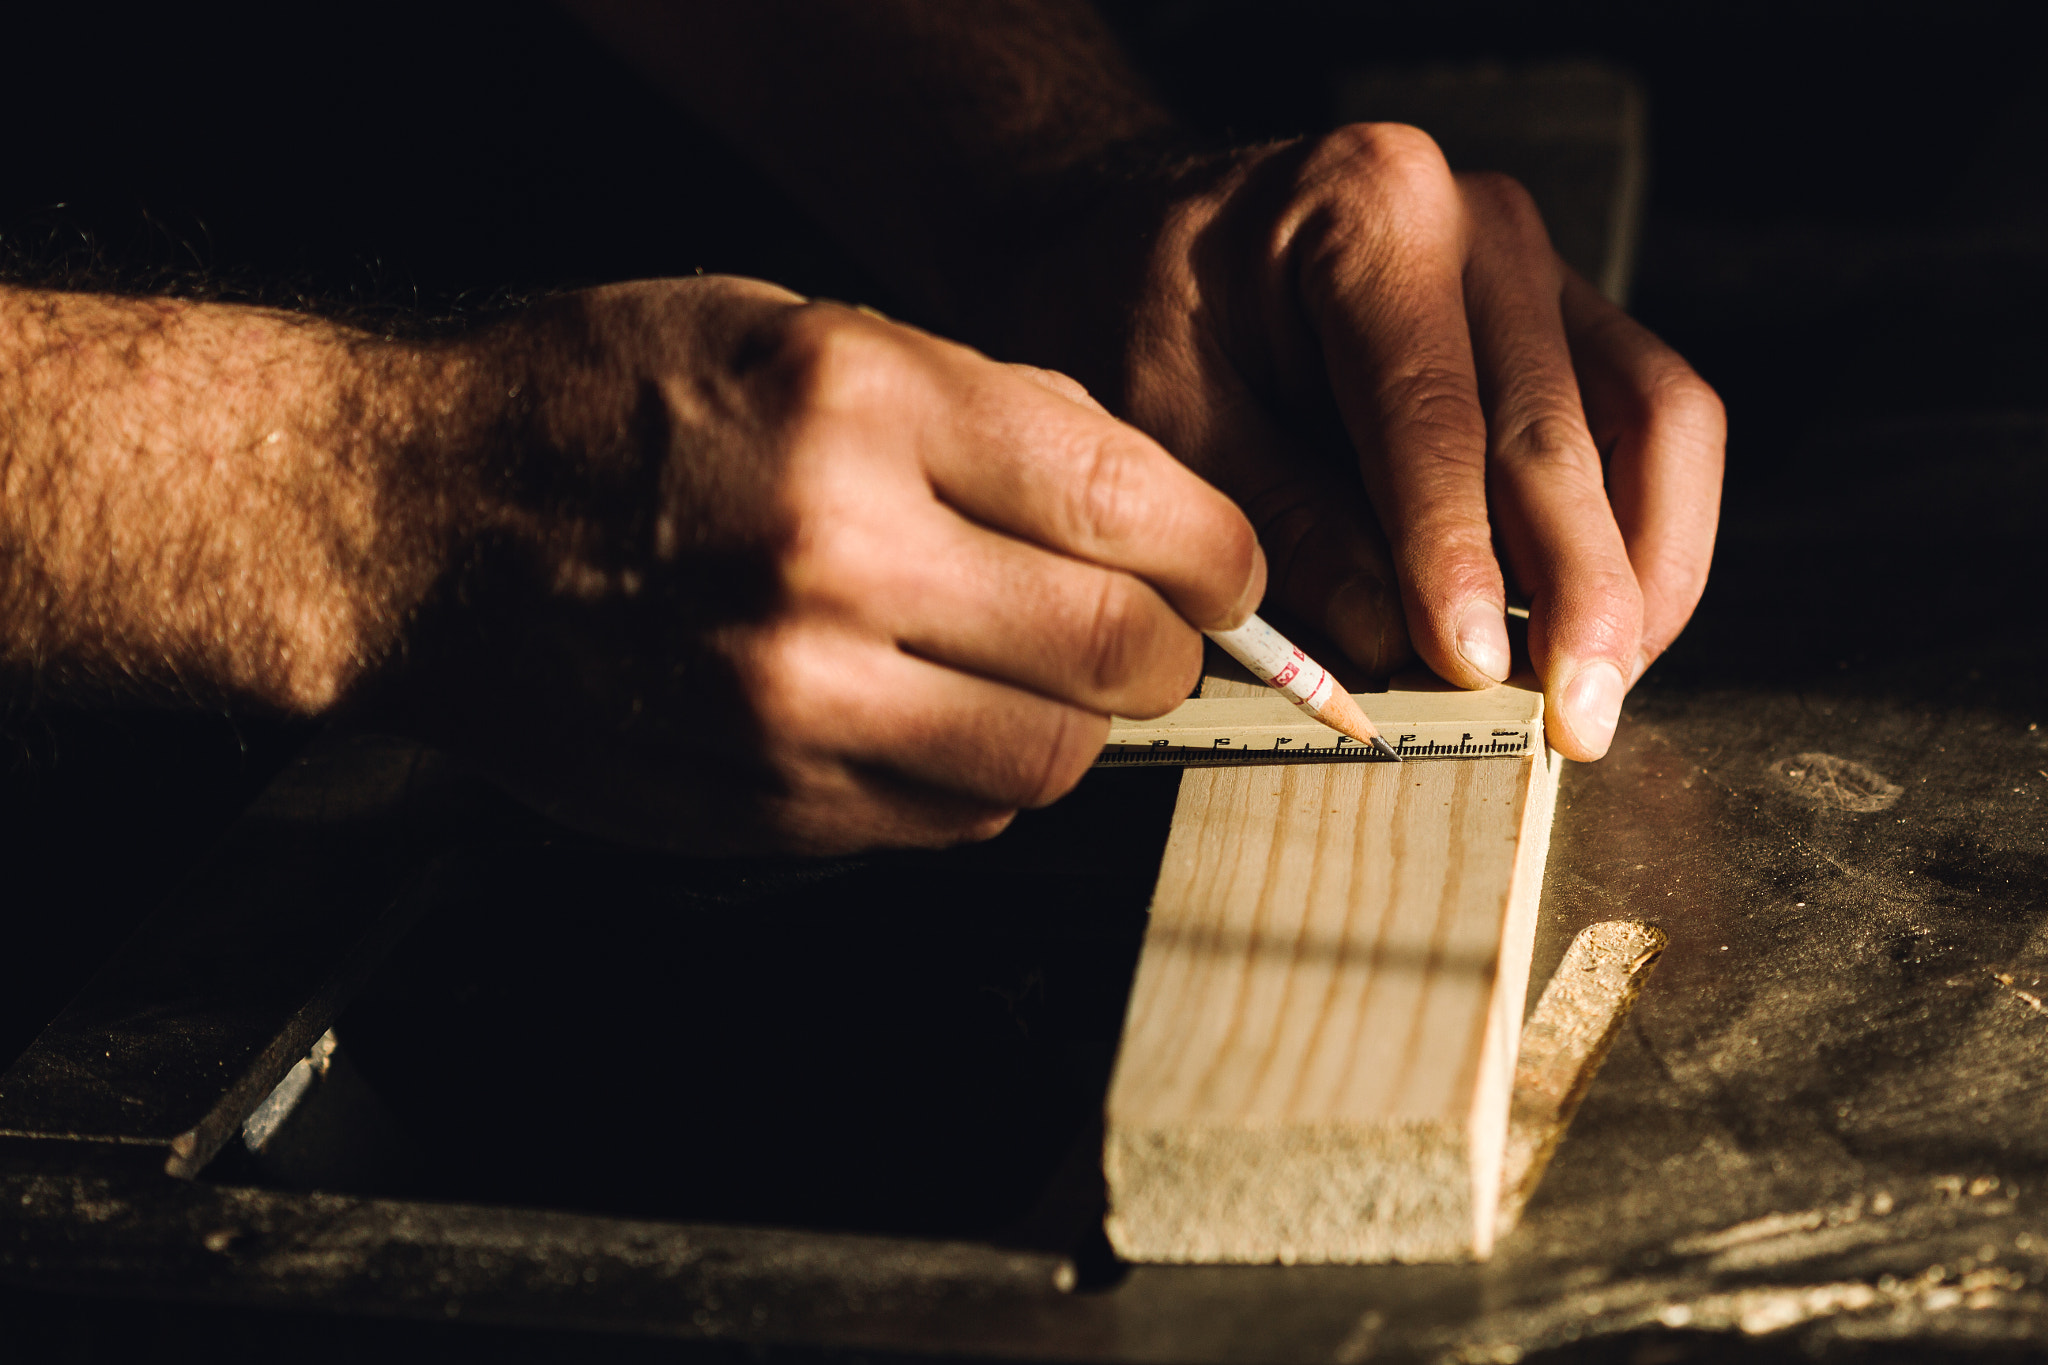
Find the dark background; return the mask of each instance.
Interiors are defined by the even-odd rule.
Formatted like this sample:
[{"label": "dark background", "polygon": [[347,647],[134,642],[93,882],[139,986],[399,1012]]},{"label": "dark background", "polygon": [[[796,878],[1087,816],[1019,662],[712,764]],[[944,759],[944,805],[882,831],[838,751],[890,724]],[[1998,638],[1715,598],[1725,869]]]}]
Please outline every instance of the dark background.
[{"label": "dark background", "polygon": [[[1633,309],[1694,361],[1730,405],[1730,544],[1786,543],[1813,612],[1769,639],[1745,628],[1743,602],[1787,587],[1722,558],[1697,627],[1650,678],[1737,679],[1761,657],[1824,670],[1878,653],[1895,659],[1992,626],[1985,597],[1922,588],[1924,557],[1966,555],[1988,577],[2038,574],[2033,545],[1890,538],[1846,559],[1835,508],[1856,472],[1854,432],[1883,427],[1885,459],[1941,477],[1943,443],[1896,439],[1915,423],[2040,421],[2048,353],[2038,321],[2048,300],[2048,111],[2041,58],[2018,5],[1251,4],[1218,2],[1111,6],[1132,53],[1173,102],[1204,128],[1260,138],[1323,128],[1335,77],[1361,67],[1598,57],[1633,71],[1650,94],[1652,184]],[[549,7],[516,3],[483,7],[377,4],[181,14],[50,8],[0,21],[8,75],[0,90],[7,151],[0,183],[0,270],[15,280],[261,299],[393,326],[443,325],[551,288],[698,269],[763,274],[804,291],[893,305],[888,295],[709,137],[658,101]],[[0,723],[0,1060],[11,1058],[305,735],[252,717],[85,713],[14,695]],[[27,1358],[110,1360],[216,1337],[232,1352],[279,1340],[322,1360],[390,1343],[370,1329],[179,1309],[96,1310],[10,1291],[0,1299],[0,1344],[35,1343]],[[414,1334],[404,1341],[503,1358],[505,1340]],[[1891,602],[1881,633],[1837,608],[1851,594]],[[1796,542],[1806,534],[1829,549],[1799,560]]]}]

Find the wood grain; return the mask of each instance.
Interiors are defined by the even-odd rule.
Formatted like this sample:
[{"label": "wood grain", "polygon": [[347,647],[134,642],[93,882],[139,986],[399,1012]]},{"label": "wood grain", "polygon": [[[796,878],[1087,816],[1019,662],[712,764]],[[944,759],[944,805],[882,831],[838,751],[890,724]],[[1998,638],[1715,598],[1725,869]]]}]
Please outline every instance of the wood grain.
[{"label": "wood grain", "polygon": [[[1445,1259],[1488,1254],[1494,1235],[1509,1098],[1558,759],[1545,751],[1532,758],[1194,769],[1184,774],[1107,1105],[1108,1234],[1121,1256],[1144,1262],[1340,1262]],[[1246,694],[1245,686],[1212,681],[1203,696]]]}]

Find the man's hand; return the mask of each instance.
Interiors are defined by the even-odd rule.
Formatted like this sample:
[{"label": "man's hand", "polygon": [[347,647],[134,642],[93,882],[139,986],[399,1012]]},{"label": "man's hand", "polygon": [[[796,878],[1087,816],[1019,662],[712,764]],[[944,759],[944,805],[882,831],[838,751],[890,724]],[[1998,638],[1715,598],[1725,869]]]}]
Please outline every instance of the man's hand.
[{"label": "man's hand", "polygon": [[1199,626],[1237,625],[1264,592],[1264,559],[1235,504],[1059,375],[990,360],[916,330],[753,282],[713,278],[609,287],[556,299],[517,319],[454,341],[411,346],[263,310],[0,292],[0,668],[46,689],[207,698],[314,716],[361,703],[492,770],[545,810],[587,828],[667,848],[831,851],[981,838],[1069,789],[1101,749],[1108,713],[1154,716],[1179,703],[1199,673]]},{"label": "man's hand", "polygon": [[444,702],[433,725],[558,816],[640,841],[682,848],[789,847],[812,851],[945,843],[991,835],[1019,808],[1044,805],[1071,788],[1101,749],[1109,713],[1156,716],[1186,697],[1200,671],[1200,626],[1241,622],[1264,590],[1264,560],[1238,508],[1139,432],[1107,416],[1064,376],[992,362],[965,348],[843,306],[805,303],[771,285],[708,278],[614,287],[566,297],[476,344],[519,361],[513,385],[534,396],[504,468],[488,482],[477,588],[414,672]]},{"label": "man's hand", "polygon": [[1607,749],[1624,691],[1681,629],[1701,594],[1716,524],[1724,421],[1717,398],[1676,356],[1561,266],[1525,193],[1501,177],[1453,177],[1431,140],[1411,128],[1362,124],[1316,139],[1191,160],[1169,150],[1186,144],[1083,0],[992,0],[969,11],[933,0],[565,0],[627,58],[726,133],[939,325],[998,354],[1067,371],[1245,505],[1273,557],[1276,600],[1328,634],[1364,668],[1385,672],[1414,652],[1449,681],[1476,687],[1505,674],[1507,578],[1529,599],[1531,648],[1549,700],[1550,740],[1571,758],[1594,759]]},{"label": "man's hand", "polygon": [[[1428,137],[1402,125],[1356,125],[1325,137],[1216,158],[1126,189],[998,307],[1027,355],[1079,365],[1122,412],[1244,505],[1271,557],[1275,599],[1332,637],[1360,665],[1385,673],[1413,651],[1444,679],[1473,688],[1506,678],[1508,574],[1530,607],[1530,651],[1548,698],[1550,742],[1572,759],[1596,759],[1608,748],[1625,691],[1680,632],[1704,590],[1717,518],[1725,421],[1717,397],[1680,359],[1561,263],[1526,192],[1504,176],[1453,175]],[[1135,239],[1148,247],[1121,260],[1098,243]],[[1084,359],[1102,335],[1120,338],[1116,351]]]}]

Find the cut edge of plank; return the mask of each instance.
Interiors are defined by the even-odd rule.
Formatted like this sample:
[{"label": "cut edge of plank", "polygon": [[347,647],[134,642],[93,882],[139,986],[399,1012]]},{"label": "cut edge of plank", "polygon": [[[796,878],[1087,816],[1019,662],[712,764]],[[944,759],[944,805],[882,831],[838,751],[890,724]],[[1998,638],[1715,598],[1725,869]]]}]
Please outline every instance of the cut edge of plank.
[{"label": "cut edge of plank", "polygon": [[[1176,1264],[1341,1264],[1456,1260],[1470,1255],[1470,1211],[1459,1192],[1467,1166],[1461,1132],[1440,1122],[1408,1121],[1365,1130],[1340,1122],[1296,1122],[1269,1125],[1179,1124],[1169,1128],[1111,1129],[1104,1150],[1105,1177],[1115,1193],[1104,1228],[1118,1256],[1133,1262]],[[1278,1204],[1272,1197],[1274,1189],[1316,1188],[1336,1197]]]},{"label": "cut edge of plank", "polygon": [[1470,1140],[1472,1204],[1471,1254],[1482,1261],[1491,1255],[1497,1231],[1512,1097],[1544,874],[1559,781],[1565,760],[1546,744],[1531,761],[1532,770],[1519,829],[1515,864],[1505,905],[1487,1029],[1476,1080]]}]

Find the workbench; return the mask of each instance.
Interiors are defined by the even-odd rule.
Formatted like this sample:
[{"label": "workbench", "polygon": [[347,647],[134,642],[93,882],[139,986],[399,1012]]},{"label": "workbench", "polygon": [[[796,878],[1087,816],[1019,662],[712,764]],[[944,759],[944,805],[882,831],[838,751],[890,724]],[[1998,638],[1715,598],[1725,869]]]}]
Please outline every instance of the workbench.
[{"label": "workbench", "polygon": [[[372,733],[319,736],[126,947],[120,948],[0,1088],[0,1291],[108,1297],[79,1318],[180,1303],[199,1334],[261,1316],[292,1349],[504,1353],[542,1339],[565,1361],[738,1340],[827,1357],[839,1350],[1088,1361],[1673,1360],[1897,1352],[2036,1355],[2048,1337],[2048,731],[2038,510],[2048,503],[2048,422],[2040,403],[1978,402],[1937,353],[1981,354],[1961,330],[1835,397],[1800,394],[1796,441],[1772,429],[1789,410],[1736,406],[1737,458],[1712,584],[1693,626],[1632,694],[1611,755],[1564,772],[1538,927],[1532,1000],[1582,925],[1631,918],[1660,926],[1670,943],[1518,1227],[1485,1265],[1178,1267],[1117,1265],[1100,1236],[1099,1110],[1179,774],[1106,771],[984,848],[820,863],[685,864],[604,848],[542,826],[432,753]],[[1768,244],[1711,258],[1780,281],[1726,292],[1774,311],[1709,317],[1760,368],[1805,366],[1850,324],[1814,318],[1869,282],[1848,267],[1805,290]],[[2037,245],[1960,247],[1915,309],[1937,320],[1996,286],[2039,314]],[[1912,417],[1889,376],[1933,370],[1949,385]],[[1601,196],[1640,197],[1640,123],[1625,155]],[[1610,216],[1565,209],[1559,237],[1598,238]],[[1650,281],[1705,272],[1679,243]]]},{"label": "workbench", "polygon": [[[1503,1360],[1547,1348],[1657,1342],[1672,1360],[1737,1341],[1796,1354],[1817,1342],[2036,1343],[2048,1338],[2048,909],[2041,901],[2048,758],[2028,528],[2048,491],[2048,425],[2031,418],[1870,427],[1818,448],[1732,505],[1713,588],[1694,628],[1632,698],[1613,754],[1564,775],[1533,979],[1539,987],[1580,925],[1620,917],[1655,922],[1671,944],[1520,1225],[1486,1265],[1269,1268],[1117,1267],[1090,1235],[1101,1197],[1084,1154],[1151,879],[1131,841],[1162,840],[1174,773],[1097,773],[1077,796],[981,849],[830,864],[681,865],[602,850],[535,825],[431,755],[370,736],[319,742],[28,1059],[41,1083],[0,1085],[0,1127],[57,1135],[0,1142],[0,1276],[37,1287],[485,1323],[1075,1360]],[[376,1030],[415,1030],[419,1075],[468,1075],[452,1092],[484,1104],[505,1160],[478,1159],[467,1188],[333,1166],[357,1193],[309,1192],[250,1158],[241,1124],[354,995],[336,1033],[373,1077],[398,1075]],[[774,1095],[778,1081],[836,1077],[842,1124]],[[677,992],[593,1019],[590,1001],[644,986],[666,952]],[[1861,591],[1874,546],[1911,543],[1913,569]],[[794,1029],[733,1011],[809,998],[817,1007]],[[745,1160],[725,1128],[786,1133],[782,1151]],[[918,1076],[951,1099],[887,1117]],[[439,994],[406,983],[469,960]],[[919,1152],[884,1153],[925,1124]],[[560,1142],[563,1170],[533,1157]]]}]

